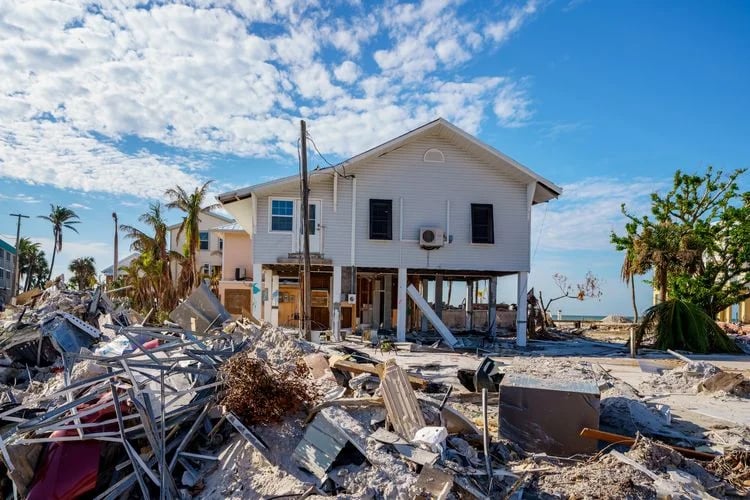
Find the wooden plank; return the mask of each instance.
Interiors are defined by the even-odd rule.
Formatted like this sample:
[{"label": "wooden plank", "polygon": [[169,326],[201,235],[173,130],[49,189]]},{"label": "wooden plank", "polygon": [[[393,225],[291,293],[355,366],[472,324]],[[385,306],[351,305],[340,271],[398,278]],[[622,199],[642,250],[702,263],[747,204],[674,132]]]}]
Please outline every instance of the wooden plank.
[{"label": "wooden plank", "polygon": [[[618,443],[630,446],[636,443],[636,439],[631,437],[597,430],[588,428],[583,428],[580,433],[582,437],[599,440],[612,443]],[[660,442],[658,443],[680,453],[687,457],[702,460],[713,460],[717,455],[702,452],[692,449],[670,445]]]},{"label": "wooden plank", "polygon": [[419,308],[424,314],[426,318],[430,321],[446,342],[448,346],[452,347],[456,346],[459,342],[446,326],[413,285],[409,285],[407,289],[408,294]]},{"label": "wooden plank", "polygon": [[381,380],[381,388],[387,413],[396,433],[408,440],[412,439],[418,430],[426,426],[423,415],[416,397],[410,385],[405,372],[393,362],[388,362],[385,367]]},{"label": "wooden plank", "polygon": [[[384,366],[381,364],[375,366],[366,364],[353,362],[345,360],[338,359],[333,362],[332,367],[338,369],[347,371],[358,374],[363,373],[371,374],[380,377]],[[429,385],[429,381],[421,377],[413,375],[407,375],[409,383],[416,388],[423,389]]]}]

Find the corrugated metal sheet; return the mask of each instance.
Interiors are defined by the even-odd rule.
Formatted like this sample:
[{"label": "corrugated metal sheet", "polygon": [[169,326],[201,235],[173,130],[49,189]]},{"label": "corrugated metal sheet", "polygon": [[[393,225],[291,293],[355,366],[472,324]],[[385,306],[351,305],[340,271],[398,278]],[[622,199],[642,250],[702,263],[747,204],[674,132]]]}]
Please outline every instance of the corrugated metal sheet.
[{"label": "corrugated metal sheet", "polygon": [[[327,412],[323,409],[308,426],[302,439],[293,453],[293,457],[300,466],[311,473],[321,481],[325,478],[326,474],[344,448],[350,443],[357,449],[359,448],[348,436],[341,427],[332,422]],[[364,450],[359,450],[364,461]]]}]

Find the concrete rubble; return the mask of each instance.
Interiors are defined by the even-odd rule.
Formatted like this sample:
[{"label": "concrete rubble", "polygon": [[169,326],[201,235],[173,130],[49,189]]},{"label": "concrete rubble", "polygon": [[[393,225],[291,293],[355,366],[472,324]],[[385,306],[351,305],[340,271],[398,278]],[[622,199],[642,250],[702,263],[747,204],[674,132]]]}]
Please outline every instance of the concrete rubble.
[{"label": "concrete rubble", "polygon": [[581,338],[556,341],[532,341],[524,352],[496,342],[491,353],[456,342],[450,353],[414,345],[385,353],[352,334],[345,342],[316,345],[299,339],[294,332],[233,318],[201,287],[169,316],[177,323],[154,324],[100,291],[75,292],[54,284],[0,318],[0,469],[2,496],[24,498],[341,498],[720,498],[747,495],[750,488],[750,436],[745,373],[714,362],[648,356],[633,360],[625,357],[625,350]]}]

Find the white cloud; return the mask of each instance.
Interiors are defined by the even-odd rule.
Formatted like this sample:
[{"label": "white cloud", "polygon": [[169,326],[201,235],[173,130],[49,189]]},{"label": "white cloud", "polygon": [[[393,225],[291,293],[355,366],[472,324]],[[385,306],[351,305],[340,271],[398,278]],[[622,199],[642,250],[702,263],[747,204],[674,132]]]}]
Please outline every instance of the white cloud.
[{"label": "white cloud", "polygon": [[335,68],[334,73],[335,77],[340,81],[349,84],[354,83],[360,74],[360,69],[358,65],[352,61],[348,60],[342,63],[342,64]]},{"label": "white cloud", "polygon": [[74,209],[89,210],[91,210],[91,207],[84,204],[78,203],[73,203],[69,205],[71,206],[70,207]]},{"label": "white cloud", "polygon": [[0,193],[0,200],[4,200],[25,203],[29,204],[33,204],[40,203],[41,200],[32,196],[21,193],[13,195],[7,195]]},{"label": "white cloud", "polygon": [[501,43],[505,41],[518,31],[526,20],[537,11],[539,2],[538,0],[527,0],[524,5],[511,8],[509,17],[487,26],[484,32],[497,43]]},{"label": "white cloud", "polygon": [[525,89],[514,83],[511,83],[501,88],[494,100],[493,110],[501,125],[508,127],[516,127],[525,124],[532,115],[531,106],[531,102]]},{"label": "white cloud", "polygon": [[[297,121],[301,114],[308,118],[328,152],[349,155],[440,115],[475,133],[493,111],[500,126],[519,126],[531,116],[531,100],[521,82],[506,76],[467,79],[447,76],[443,70],[465,63],[502,40],[496,28],[487,31],[486,16],[462,9],[462,1],[426,0],[414,3],[387,3],[371,10],[357,5],[342,17],[320,3],[297,0],[195,1],[181,3],[155,2],[147,9],[137,7],[134,2],[102,2],[94,6],[82,0],[63,3],[29,0],[6,5],[0,25],[0,177],[76,190],[156,197],[175,182],[191,188],[212,175],[208,163],[193,159],[200,155],[231,154],[249,158],[296,158]],[[507,30],[516,31],[538,7],[532,2],[502,14]],[[134,151],[123,144],[134,137],[150,142],[149,150]]]},{"label": "white cloud", "polygon": [[648,210],[650,194],[667,186],[666,180],[642,178],[638,179],[592,177],[563,186],[563,194],[559,199],[543,205],[536,205],[532,219],[532,242],[535,246],[538,239],[540,248],[548,250],[590,251],[611,250],[610,235],[611,231],[622,232],[626,220],[621,211],[621,206],[624,202],[630,211],[637,213],[644,213]]}]

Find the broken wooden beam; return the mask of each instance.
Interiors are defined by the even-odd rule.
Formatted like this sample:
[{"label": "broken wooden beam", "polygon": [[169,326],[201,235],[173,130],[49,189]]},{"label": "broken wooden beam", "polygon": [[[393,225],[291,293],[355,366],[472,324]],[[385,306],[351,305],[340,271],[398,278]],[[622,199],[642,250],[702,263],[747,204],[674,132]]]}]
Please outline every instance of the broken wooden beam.
[{"label": "broken wooden beam", "polygon": [[[584,428],[580,431],[580,436],[591,439],[595,439],[611,443],[616,443],[631,446],[636,443],[636,438],[602,431],[596,429]],[[660,441],[656,441],[660,444],[673,450],[678,452],[687,457],[702,460],[713,460],[717,455],[701,452],[693,449],[670,445]]]},{"label": "broken wooden beam", "polygon": [[[348,371],[355,374],[366,373],[380,377],[384,368],[383,364],[373,366],[371,365],[353,362],[341,359],[337,359],[332,362],[331,367],[341,370]],[[410,384],[416,388],[423,389],[429,385],[429,381],[426,379],[418,376],[406,374],[410,383]]]},{"label": "broken wooden beam", "polygon": [[438,333],[442,336],[446,343],[451,348],[460,343],[438,316],[432,308],[413,285],[408,285],[407,292],[409,296],[426,317],[433,325]]}]

